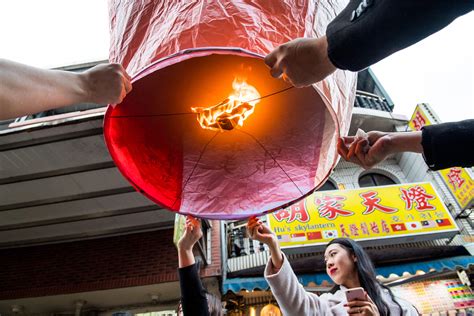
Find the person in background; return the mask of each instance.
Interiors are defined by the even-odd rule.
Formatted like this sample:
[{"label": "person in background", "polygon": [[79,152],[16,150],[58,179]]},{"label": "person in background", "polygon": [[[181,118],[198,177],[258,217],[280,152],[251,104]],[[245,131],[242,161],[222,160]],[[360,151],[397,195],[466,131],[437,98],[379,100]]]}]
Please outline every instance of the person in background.
[{"label": "person in background", "polygon": [[69,105],[80,103],[119,104],[132,89],[131,78],[120,64],[100,64],[83,72],[79,73],[57,70],[49,70],[32,67],[0,58],[0,120],[5,120]]},{"label": "person in background", "polygon": [[457,122],[453,122],[427,126],[423,127],[421,131],[405,132],[389,132],[371,131],[367,133],[365,137],[352,136],[340,138],[337,146],[338,152],[345,160],[355,163],[366,169],[371,168],[393,154],[404,152],[409,152],[422,153],[426,163],[431,170],[439,170],[454,167],[470,167],[474,166],[474,119]]},{"label": "person in background", "polygon": [[181,300],[178,306],[178,315],[191,316],[222,316],[222,309],[220,299],[214,295],[206,292],[199,277],[199,270],[192,250],[197,241],[202,237],[201,221],[191,216],[186,217],[185,232],[178,242],[178,253],[179,267],[178,271],[181,291]]},{"label": "person in background", "polygon": [[[326,266],[326,271],[336,285],[330,293],[326,293],[319,296],[306,291],[299,282],[286,257],[281,251],[275,234],[257,218],[251,218],[247,225],[248,232],[251,238],[264,243],[269,247],[271,256],[265,269],[264,275],[284,315],[290,316],[311,315],[359,315],[368,316],[407,315],[412,316],[419,315],[415,307],[410,303],[395,296],[389,288],[383,285],[377,280],[374,267],[368,255],[359,244],[349,238],[337,238],[328,243],[325,250],[324,259]],[[344,290],[361,286],[365,291],[365,299],[347,301]]]}]

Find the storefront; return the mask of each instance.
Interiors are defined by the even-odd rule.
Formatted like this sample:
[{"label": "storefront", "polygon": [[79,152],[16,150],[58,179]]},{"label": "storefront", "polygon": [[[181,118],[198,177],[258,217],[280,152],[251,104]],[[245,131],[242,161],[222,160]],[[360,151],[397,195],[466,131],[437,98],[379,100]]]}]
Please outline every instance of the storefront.
[{"label": "storefront", "polygon": [[[420,313],[428,315],[443,312],[465,312],[474,311],[474,295],[468,279],[461,280],[459,274],[469,275],[474,269],[474,256],[458,256],[450,258],[376,267],[378,279],[391,288],[395,295],[409,301],[416,306]],[[227,301],[228,315],[266,315],[260,313],[267,304],[278,305],[272,295],[268,284],[263,277],[251,277],[249,278],[234,278],[228,279],[223,283],[224,300]],[[298,279],[307,291],[317,294],[321,294],[330,291],[333,285],[325,272],[313,274],[304,274],[298,275]]]}]

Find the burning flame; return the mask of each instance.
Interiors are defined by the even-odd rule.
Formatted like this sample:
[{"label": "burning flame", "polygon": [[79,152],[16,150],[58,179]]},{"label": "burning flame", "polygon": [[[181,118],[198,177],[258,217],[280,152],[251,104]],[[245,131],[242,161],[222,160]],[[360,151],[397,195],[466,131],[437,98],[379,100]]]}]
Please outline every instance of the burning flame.
[{"label": "burning flame", "polygon": [[238,126],[242,127],[245,120],[248,117],[254,112],[255,105],[259,102],[260,95],[255,87],[248,84],[244,81],[241,81],[234,79],[232,86],[234,90],[232,94],[219,104],[209,107],[192,107],[191,110],[195,113],[197,113],[197,119],[202,128],[218,131],[231,130]]}]

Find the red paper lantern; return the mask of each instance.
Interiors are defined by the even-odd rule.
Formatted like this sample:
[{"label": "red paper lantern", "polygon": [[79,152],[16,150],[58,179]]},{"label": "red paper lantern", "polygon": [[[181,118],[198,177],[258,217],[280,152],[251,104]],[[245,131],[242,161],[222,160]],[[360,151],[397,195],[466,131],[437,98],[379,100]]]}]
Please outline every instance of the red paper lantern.
[{"label": "red paper lantern", "polygon": [[[344,132],[348,125],[345,119],[348,115],[355,82],[353,78],[340,75],[313,88],[292,89],[282,80],[272,78],[261,57],[280,35],[271,41],[271,32],[257,23],[266,20],[294,23],[282,32],[286,40],[303,34],[308,17],[307,12],[315,3],[304,2],[303,6],[284,12],[285,6],[276,3],[277,8],[240,7],[234,3],[201,3],[201,16],[195,17],[199,8],[194,5],[176,4],[165,7],[141,7],[135,2],[119,6],[112,3],[112,42],[121,45],[112,45],[111,56],[117,61],[124,63],[128,71],[133,74],[133,90],[120,105],[107,110],[104,125],[104,134],[108,148],[119,169],[135,188],[157,203],[175,212],[209,218],[226,219],[244,218],[278,209],[309,194],[325,179],[336,162],[335,145],[342,121]],[[203,122],[216,116],[210,110],[226,108],[229,112],[224,112],[203,128]],[[175,24],[160,25],[156,19],[164,17]],[[187,19],[178,14],[181,10],[189,10]],[[291,15],[299,13],[302,21]],[[231,7],[235,15],[227,16]],[[237,118],[236,114],[242,114],[245,120]],[[227,100],[233,94],[237,100]],[[216,44],[221,47],[202,47]],[[229,105],[236,105],[235,109],[229,109]],[[232,48],[236,43],[242,48]],[[246,27],[242,23],[248,20]],[[128,28],[120,29],[125,24]]]}]

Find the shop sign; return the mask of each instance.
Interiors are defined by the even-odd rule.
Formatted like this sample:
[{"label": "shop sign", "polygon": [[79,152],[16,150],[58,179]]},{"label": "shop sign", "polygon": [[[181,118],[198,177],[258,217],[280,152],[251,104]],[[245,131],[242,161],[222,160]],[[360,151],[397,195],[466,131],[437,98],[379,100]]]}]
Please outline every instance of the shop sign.
[{"label": "shop sign", "polygon": [[271,228],[275,232],[282,247],[316,246],[324,244],[335,238],[346,237],[362,241],[369,241],[373,244],[382,244],[433,239],[453,236],[458,230],[454,220],[430,183],[411,183],[409,184],[372,187],[350,190],[341,190],[316,192],[304,199],[286,208],[268,215],[268,222]]},{"label": "shop sign", "polygon": [[453,167],[455,168],[450,168],[439,171],[440,175],[461,208],[461,209],[465,209],[474,206],[474,181],[471,177],[469,173],[463,168]]}]

